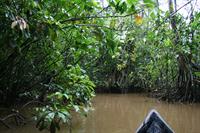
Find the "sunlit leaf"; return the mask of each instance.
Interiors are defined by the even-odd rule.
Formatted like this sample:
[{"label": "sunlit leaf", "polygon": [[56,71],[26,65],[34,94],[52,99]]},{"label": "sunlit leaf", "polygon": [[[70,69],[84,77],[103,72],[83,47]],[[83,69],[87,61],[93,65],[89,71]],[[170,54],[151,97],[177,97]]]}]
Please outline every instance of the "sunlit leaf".
[{"label": "sunlit leaf", "polygon": [[142,16],[138,15],[135,15],[135,22],[137,25],[141,25],[143,23],[143,19]]}]

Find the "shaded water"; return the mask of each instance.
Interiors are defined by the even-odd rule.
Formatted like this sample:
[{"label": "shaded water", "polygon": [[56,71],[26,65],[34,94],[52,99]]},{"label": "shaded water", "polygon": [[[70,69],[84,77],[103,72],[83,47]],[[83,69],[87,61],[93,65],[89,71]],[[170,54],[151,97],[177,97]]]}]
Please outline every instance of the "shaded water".
[{"label": "shaded water", "polygon": [[[145,97],[145,96],[137,94],[126,94],[122,95],[118,94],[97,94],[93,101],[94,110],[89,113],[87,118],[81,117],[74,117],[72,124],[72,133],[134,133],[137,128],[142,122],[147,114],[152,108],[156,109],[176,133],[200,133],[200,104],[192,104],[194,105],[186,104],[169,104],[165,102],[161,102],[155,99]],[[27,125],[22,127],[18,127],[10,130],[3,128],[0,129],[0,133],[40,133],[31,123]],[[62,130],[58,133],[68,133],[67,127],[63,125]],[[41,133],[48,133],[48,131],[44,131]]]}]

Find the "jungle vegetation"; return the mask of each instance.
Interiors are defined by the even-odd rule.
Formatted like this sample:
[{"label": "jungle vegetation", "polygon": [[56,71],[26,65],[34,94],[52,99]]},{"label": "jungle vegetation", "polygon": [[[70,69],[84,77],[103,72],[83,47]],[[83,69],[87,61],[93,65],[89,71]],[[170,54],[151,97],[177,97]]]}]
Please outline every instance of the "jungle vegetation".
[{"label": "jungle vegetation", "polygon": [[[49,128],[51,133],[55,133],[61,123],[69,123],[71,118],[71,111],[78,112],[85,116],[91,105],[91,100],[95,95],[95,89],[99,92],[118,92],[122,93],[133,92],[147,92],[156,97],[170,101],[182,101],[196,102],[200,101],[200,12],[193,10],[192,0],[188,1],[181,7],[177,9],[176,0],[168,0],[168,11],[163,11],[159,8],[159,4],[158,0],[108,0],[106,4],[96,0],[1,0],[0,3],[0,76],[0,103],[2,107],[13,107],[17,105],[40,104],[37,109],[37,127],[41,130]],[[185,6],[192,6],[186,17],[178,12]],[[23,121],[23,116],[16,110],[14,117],[18,118],[18,123]],[[0,122],[7,126],[4,120],[7,120],[2,118]]]}]

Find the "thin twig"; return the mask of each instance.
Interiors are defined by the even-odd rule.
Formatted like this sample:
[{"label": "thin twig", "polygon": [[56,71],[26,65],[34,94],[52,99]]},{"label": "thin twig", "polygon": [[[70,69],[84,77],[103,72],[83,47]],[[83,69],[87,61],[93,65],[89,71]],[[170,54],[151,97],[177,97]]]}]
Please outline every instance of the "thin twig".
[{"label": "thin twig", "polygon": [[172,17],[180,10],[187,5],[193,1],[194,0],[191,0],[189,1],[176,10],[172,13],[171,12],[170,17]]}]

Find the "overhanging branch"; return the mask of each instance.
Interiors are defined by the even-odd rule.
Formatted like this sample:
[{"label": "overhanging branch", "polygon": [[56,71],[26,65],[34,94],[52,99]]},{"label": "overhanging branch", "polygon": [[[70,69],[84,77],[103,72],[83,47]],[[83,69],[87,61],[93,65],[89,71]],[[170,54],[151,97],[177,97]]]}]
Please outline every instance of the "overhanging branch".
[{"label": "overhanging branch", "polygon": [[174,12],[170,14],[170,17],[172,17],[180,10],[184,7],[192,2],[194,0],[191,0],[189,1],[176,10]]},{"label": "overhanging branch", "polygon": [[114,18],[127,17],[135,14],[136,13],[133,13],[125,15],[121,15],[107,16],[93,16],[83,17],[75,18],[77,17],[67,19],[60,22],[63,23],[70,21],[78,21],[88,19],[95,19],[108,18]]}]

